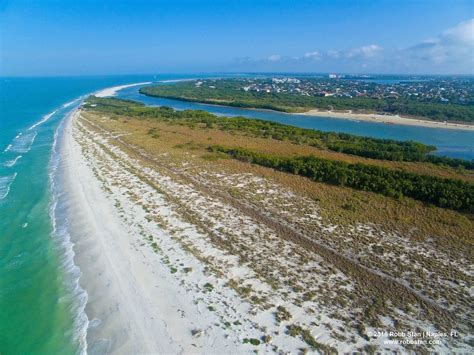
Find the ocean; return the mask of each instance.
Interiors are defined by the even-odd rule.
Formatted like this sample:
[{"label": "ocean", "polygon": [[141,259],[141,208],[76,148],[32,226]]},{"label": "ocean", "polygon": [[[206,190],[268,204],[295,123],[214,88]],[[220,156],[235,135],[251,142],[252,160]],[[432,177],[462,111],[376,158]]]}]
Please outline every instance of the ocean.
[{"label": "ocean", "polygon": [[79,354],[85,347],[83,336],[86,323],[82,309],[86,295],[78,286],[79,270],[74,266],[72,249],[67,237],[67,221],[63,220],[53,223],[57,212],[51,179],[58,156],[54,156],[53,151],[56,130],[65,115],[78,105],[81,97],[102,88],[134,82],[153,80],[150,76],[55,78],[0,78],[0,313],[0,354],[32,353],[55,354]]},{"label": "ocean", "polygon": [[[147,76],[130,76],[41,78],[0,78],[0,320],[0,354],[26,353],[63,354],[76,354],[86,351],[85,337],[88,321],[83,310],[87,296],[78,283],[80,271],[73,263],[74,252],[68,234],[68,222],[58,201],[62,189],[55,184],[55,170],[60,158],[56,144],[62,121],[70,111],[78,106],[86,95],[103,88],[138,82],[186,78],[193,75],[175,75]],[[241,115],[297,125],[302,127],[336,131],[387,138],[418,140],[439,147],[439,154],[470,159],[474,159],[474,133],[470,132],[388,125],[321,118],[310,118],[267,111],[238,109],[144,97],[138,93],[137,88],[128,88],[119,93],[119,97],[137,99],[151,105],[168,105],[178,109],[191,108],[204,109],[217,114],[234,116]]]}]

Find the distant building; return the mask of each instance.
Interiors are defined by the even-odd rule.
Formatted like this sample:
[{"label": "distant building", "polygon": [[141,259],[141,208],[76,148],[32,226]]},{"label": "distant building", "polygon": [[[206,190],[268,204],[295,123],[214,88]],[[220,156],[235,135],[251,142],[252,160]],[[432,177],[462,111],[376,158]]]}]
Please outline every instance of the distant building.
[{"label": "distant building", "polygon": [[293,78],[272,78],[272,82],[275,83],[290,83],[299,84],[301,81],[299,79]]},{"label": "distant building", "polygon": [[329,76],[330,79],[333,79],[338,78],[338,75],[334,73],[330,73]]}]

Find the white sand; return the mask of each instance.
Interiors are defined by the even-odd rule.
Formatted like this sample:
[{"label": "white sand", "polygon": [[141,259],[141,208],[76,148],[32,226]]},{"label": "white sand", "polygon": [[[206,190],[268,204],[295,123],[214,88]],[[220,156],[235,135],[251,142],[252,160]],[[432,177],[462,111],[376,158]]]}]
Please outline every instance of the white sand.
[{"label": "white sand", "polygon": [[[88,334],[88,348],[90,352],[103,353],[108,350],[117,353],[191,353],[199,350],[195,347],[200,341],[191,335],[191,329],[206,329],[219,320],[209,312],[202,313],[199,306],[195,304],[191,294],[181,287],[177,281],[149,248],[140,248],[137,242],[140,237],[118,216],[112,201],[108,199],[83,156],[79,145],[72,136],[72,121],[66,127],[63,154],[66,165],[66,180],[71,202],[70,207],[72,238],[75,244],[76,262],[79,266],[82,274],[80,283],[90,296],[85,310],[91,324]],[[238,350],[231,344],[224,344],[225,340],[224,332],[218,326],[214,329],[199,351],[220,353]]]},{"label": "white sand", "polygon": [[[265,353],[297,353],[308,346],[301,338],[287,335],[286,325],[298,324],[309,330],[318,342],[333,346],[344,354],[368,343],[339,319],[331,316],[334,307],[319,303],[317,295],[327,290],[353,289],[350,279],[324,262],[320,257],[276,236],[272,229],[225,202],[196,188],[194,183],[184,182],[158,167],[150,169],[113,143],[123,132],[96,132],[85,125],[94,123],[76,114],[66,127],[62,150],[65,166],[65,180],[70,204],[68,212],[76,263],[81,269],[80,285],[89,293],[86,311],[90,324],[87,336],[89,353],[180,353],[229,354],[251,353],[255,350]],[[298,198],[259,178],[249,174],[234,178],[218,175],[218,181],[250,190],[255,185],[261,197],[282,196],[285,201]],[[251,289],[250,295],[265,297],[268,307],[260,308],[241,297],[228,285],[231,280]],[[209,230],[218,238],[232,241],[233,250],[245,250],[246,262],[241,262],[238,253],[229,251],[211,240]],[[278,305],[283,305],[292,315],[291,320],[276,323],[274,314]],[[242,342],[246,337],[259,339],[264,335],[271,335],[272,343],[255,346]],[[309,209],[303,224],[320,223],[317,205]],[[337,341],[332,330],[342,328],[347,336],[354,336],[354,343]],[[274,289],[258,275],[275,275],[278,288]],[[297,292],[291,283],[279,282],[287,278],[297,280],[305,286]],[[303,292],[317,290],[315,299],[302,302]],[[358,311],[339,308],[336,313],[347,317]],[[192,174],[194,180],[210,180],[208,175]],[[298,200],[295,208],[312,205]],[[291,205],[284,212],[291,218]],[[206,291],[205,284],[212,284],[212,291]],[[192,216],[192,220],[184,217],[183,210]],[[327,232],[331,234],[338,233],[332,226]],[[392,345],[391,350],[402,350],[399,346]],[[156,244],[156,251],[152,247],[149,238]],[[381,339],[371,340],[381,346]],[[197,225],[207,226],[207,232]]]},{"label": "white sand", "polygon": [[126,88],[135,86],[151,84],[151,82],[143,82],[139,83],[129,84],[126,85],[116,86],[108,88],[101,90],[94,94],[97,97],[106,97],[115,96],[117,92],[118,91]]},{"label": "white sand", "polygon": [[[149,333],[166,334],[164,327],[158,323],[150,324],[149,311],[144,307],[150,303],[149,294],[137,291],[137,283],[142,281],[143,270],[134,273],[134,268],[141,268],[141,263],[131,262],[136,255],[131,250],[125,228],[115,214],[86,163],[82,158],[80,148],[71,135],[71,121],[66,129],[62,156],[67,163],[66,177],[71,203],[70,214],[74,216],[71,220],[72,237],[75,243],[76,261],[82,272],[81,283],[88,293],[89,297],[86,312],[92,326],[100,321],[97,331],[88,332],[89,350],[96,350],[100,352],[107,349],[120,350],[124,352],[159,349],[159,344],[170,346],[166,336],[154,337]],[[134,302],[143,307],[133,307]]]},{"label": "white sand", "polygon": [[[130,164],[133,170],[144,174],[159,185],[161,189],[172,192],[194,213],[205,214],[216,230],[220,224],[237,236],[248,240],[249,245],[257,245],[252,232],[257,226],[254,222],[231,207],[220,203],[214,198],[204,196],[189,185],[184,185],[139,165],[119,150],[110,145],[105,137],[80,131],[85,127],[74,121],[66,128],[63,156],[67,166],[66,176],[71,203],[70,213],[71,234],[76,254],[75,261],[82,271],[80,283],[89,295],[86,312],[90,322],[87,338],[89,352],[97,353],[175,353],[236,354],[252,353],[257,350],[267,353],[280,351],[297,353],[299,348],[308,347],[302,340],[286,334],[287,321],[276,325],[274,315],[276,305],[285,305],[294,315],[290,322],[312,323],[314,314],[307,314],[287,301],[285,297],[257,279],[253,271],[241,263],[237,257],[224,252],[210,243],[209,237],[179,215],[162,194],[131,173],[122,164]],[[269,293],[271,308],[258,311],[226,285],[231,279],[240,280],[257,292]],[[291,254],[294,246],[282,241],[267,230],[271,238],[258,243],[259,254],[272,254],[276,248],[283,248]],[[245,338],[259,338],[266,334],[272,334],[273,343],[256,346],[243,342]],[[183,240],[212,264],[204,263],[181,246]],[[324,327],[320,324],[317,338],[335,344]],[[151,215],[158,216],[158,222],[149,219],[150,213],[144,211],[140,203],[153,206]],[[159,246],[159,251],[155,253],[145,239],[151,235]],[[318,317],[335,326],[340,326],[339,321],[329,319],[325,313],[319,312]],[[209,265],[226,271],[218,277],[208,271]],[[114,157],[104,153],[96,142],[114,152]],[[225,213],[227,220],[215,215],[216,211]],[[212,292],[206,291],[204,285],[210,283],[213,287]],[[183,272],[185,266],[193,270],[188,273]],[[199,335],[192,335],[192,330],[199,330]],[[139,203],[134,203],[135,196],[139,196]],[[177,271],[169,272],[173,266]],[[293,259],[287,261],[293,266]],[[320,280],[312,275],[313,280]],[[258,225],[261,230],[266,227]]]},{"label": "white sand", "polygon": [[354,113],[350,111],[346,112],[323,111],[317,110],[311,110],[302,114],[302,115],[334,118],[373,122],[390,124],[394,124],[426,127],[461,130],[467,130],[474,131],[474,125],[456,123],[432,121],[412,118],[402,117],[398,115],[367,114],[358,113]]}]

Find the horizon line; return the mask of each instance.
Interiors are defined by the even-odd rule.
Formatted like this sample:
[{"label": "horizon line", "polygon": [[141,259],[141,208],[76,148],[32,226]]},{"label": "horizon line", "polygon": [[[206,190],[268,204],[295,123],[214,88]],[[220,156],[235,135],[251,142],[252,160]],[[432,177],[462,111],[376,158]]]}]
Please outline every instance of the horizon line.
[{"label": "horizon line", "polygon": [[439,74],[400,73],[368,73],[346,72],[331,71],[323,72],[301,71],[303,72],[293,71],[221,71],[200,71],[178,72],[169,71],[171,72],[139,73],[107,74],[94,73],[96,74],[60,74],[56,75],[42,74],[35,74],[25,75],[21,74],[17,75],[0,75],[0,79],[19,78],[64,78],[77,77],[75,78],[100,77],[129,76],[145,76],[168,75],[217,75],[221,74],[230,75],[265,75],[269,74],[280,75],[327,75],[332,74],[352,76],[407,76],[430,77],[474,77],[474,73],[443,74]]}]

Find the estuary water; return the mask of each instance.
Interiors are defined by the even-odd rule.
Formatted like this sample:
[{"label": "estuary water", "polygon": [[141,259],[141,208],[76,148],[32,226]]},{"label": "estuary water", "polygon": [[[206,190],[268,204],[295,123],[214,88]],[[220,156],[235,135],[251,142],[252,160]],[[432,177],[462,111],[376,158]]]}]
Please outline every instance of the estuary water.
[{"label": "estuary water", "polygon": [[148,105],[161,106],[168,106],[180,110],[190,109],[207,111],[217,115],[230,116],[241,116],[277,122],[300,127],[332,132],[341,132],[363,136],[400,140],[411,140],[433,145],[437,147],[436,155],[470,160],[474,159],[474,131],[469,131],[422,127],[398,125],[339,119],[283,113],[267,110],[246,109],[189,102],[146,96],[139,93],[137,87],[132,87],[119,92],[118,97],[142,102]]},{"label": "estuary water", "polygon": [[[130,76],[47,78],[0,78],[0,354],[36,353],[47,354],[77,354],[86,352],[85,336],[88,322],[83,310],[88,297],[79,285],[80,270],[74,265],[74,252],[68,234],[68,222],[59,202],[62,189],[55,185],[55,172],[60,157],[56,143],[65,117],[81,104],[83,98],[93,92],[107,87],[138,82],[190,78],[194,75],[163,75],[159,76]],[[235,116],[239,115],[328,131],[337,131],[384,138],[409,139],[436,145],[439,149],[439,154],[470,159],[474,159],[474,133],[470,132],[389,125],[291,115],[268,111],[239,109],[147,97],[139,94],[136,86],[119,92],[119,97],[138,100],[151,105],[165,105],[180,109],[202,109],[220,115]]]}]

